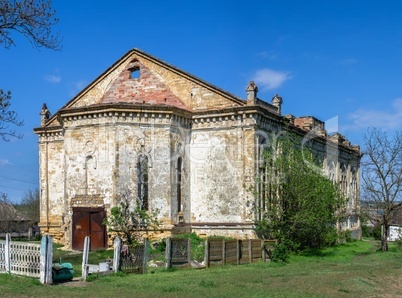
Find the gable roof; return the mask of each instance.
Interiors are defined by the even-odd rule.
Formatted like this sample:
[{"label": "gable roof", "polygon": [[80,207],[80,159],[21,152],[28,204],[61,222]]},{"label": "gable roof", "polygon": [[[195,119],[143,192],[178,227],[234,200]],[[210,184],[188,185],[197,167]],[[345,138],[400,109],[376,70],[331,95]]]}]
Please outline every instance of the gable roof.
[{"label": "gable roof", "polygon": [[0,222],[5,221],[26,221],[30,220],[25,214],[17,210],[13,205],[8,203],[0,202]]},{"label": "gable roof", "polygon": [[[205,111],[246,105],[246,101],[201,79],[152,56],[138,49],[132,49],[125,54],[74,97],[62,107],[59,111],[92,106],[122,103],[136,105],[153,105],[168,106],[191,111]],[[51,126],[58,125],[56,117],[57,112],[47,121],[46,126]],[[139,78],[132,78],[131,74],[139,69],[140,73]]]}]

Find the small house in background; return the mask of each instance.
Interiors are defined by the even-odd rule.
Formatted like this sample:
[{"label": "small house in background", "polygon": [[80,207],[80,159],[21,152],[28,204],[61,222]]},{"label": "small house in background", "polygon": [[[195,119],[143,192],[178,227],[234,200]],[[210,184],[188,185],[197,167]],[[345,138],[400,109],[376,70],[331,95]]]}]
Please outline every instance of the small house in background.
[{"label": "small house in background", "polygon": [[388,241],[394,241],[401,240],[402,238],[402,227],[398,226],[389,226],[388,231]]},{"label": "small house in background", "polygon": [[75,249],[82,249],[85,236],[91,235],[91,249],[106,247],[111,242],[103,222],[112,207],[118,205],[122,194],[129,194],[133,202],[139,201],[142,210],[157,211],[159,222],[159,238],[182,232],[195,232],[201,235],[219,235],[240,238],[256,238],[254,223],[261,218],[268,208],[264,203],[267,194],[262,191],[257,196],[250,192],[250,186],[260,189],[270,181],[266,164],[261,162],[264,150],[269,144],[270,137],[284,130],[288,130],[307,138],[330,180],[338,184],[349,199],[347,206],[348,215],[341,228],[352,230],[355,236],[360,236],[359,205],[360,150],[339,133],[328,135],[324,123],[313,116],[301,117],[282,115],[283,98],[277,94],[268,102],[258,98],[258,87],[252,80],[245,88],[245,100],[137,49],[133,49],[118,60],[53,115],[44,103],[41,112],[41,124],[35,131],[39,138],[40,192],[40,231],[53,235],[55,241]]},{"label": "small house in background", "polygon": [[18,211],[12,204],[1,202],[0,205],[0,237],[5,237],[6,232],[11,234],[11,236],[18,237],[22,236],[23,237],[28,236],[29,230],[33,224],[33,220],[28,217],[22,212]]}]

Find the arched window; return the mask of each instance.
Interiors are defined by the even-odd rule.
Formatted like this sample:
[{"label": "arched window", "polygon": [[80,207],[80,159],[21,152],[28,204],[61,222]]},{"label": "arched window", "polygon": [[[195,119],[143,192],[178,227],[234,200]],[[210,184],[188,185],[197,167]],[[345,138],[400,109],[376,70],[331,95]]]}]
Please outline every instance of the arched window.
[{"label": "arched window", "polygon": [[260,135],[258,140],[259,144],[258,149],[258,182],[257,186],[258,192],[258,196],[256,204],[257,212],[257,219],[262,220],[265,212],[270,208],[271,197],[272,195],[272,190],[271,186],[269,182],[269,175],[272,174],[272,163],[270,159],[267,155],[270,149],[268,139]]},{"label": "arched window", "polygon": [[95,175],[96,163],[94,158],[92,158],[94,157],[90,155],[86,157],[85,162],[85,194],[89,194],[90,191],[93,190],[94,185],[95,181]]},{"label": "arched window", "polygon": [[177,164],[177,211],[178,213],[182,211],[182,193],[181,189],[182,179],[182,158],[180,157],[178,157]]},{"label": "arched window", "polygon": [[138,178],[138,198],[141,210],[148,210],[148,176],[149,178],[148,171],[148,157],[143,155],[141,155],[138,160],[137,168]]}]

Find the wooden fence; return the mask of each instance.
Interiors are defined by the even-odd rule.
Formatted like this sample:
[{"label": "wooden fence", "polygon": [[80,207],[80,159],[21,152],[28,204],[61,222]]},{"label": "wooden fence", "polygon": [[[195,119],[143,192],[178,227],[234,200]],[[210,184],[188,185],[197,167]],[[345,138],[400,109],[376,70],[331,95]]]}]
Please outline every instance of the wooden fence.
[{"label": "wooden fence", "polygon": [[250,263],[258,261],[266,261],[270,259],[274,241],[261,240],[257,239],[241,240],[210,239],[209,239],[207,239],[205,245],[205,263],[206,267],[215,266],[220,266],[230,264],[237,265]]},{"label": "wooden fence", "polygon": [[0,241],[0,273],[7,273],[40,278],[41,283],[48,284],[52,284],[52,238],[49,236],[43,236],[41,244],[37,244],[22,242],[12,242],[9,234],[7,234],[5,240]]}]

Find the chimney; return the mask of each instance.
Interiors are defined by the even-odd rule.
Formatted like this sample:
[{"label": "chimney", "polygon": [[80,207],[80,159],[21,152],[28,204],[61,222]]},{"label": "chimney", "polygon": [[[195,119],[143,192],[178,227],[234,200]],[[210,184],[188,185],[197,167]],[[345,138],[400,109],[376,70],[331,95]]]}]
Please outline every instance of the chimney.
[{"label": "chimney", "polygon": [[250,105],[255,105],[257,102],[257,96],[258,88],[255,84],[254,81],[250,81],[250,82],[246,89],[247,95],[247,104]]}]

